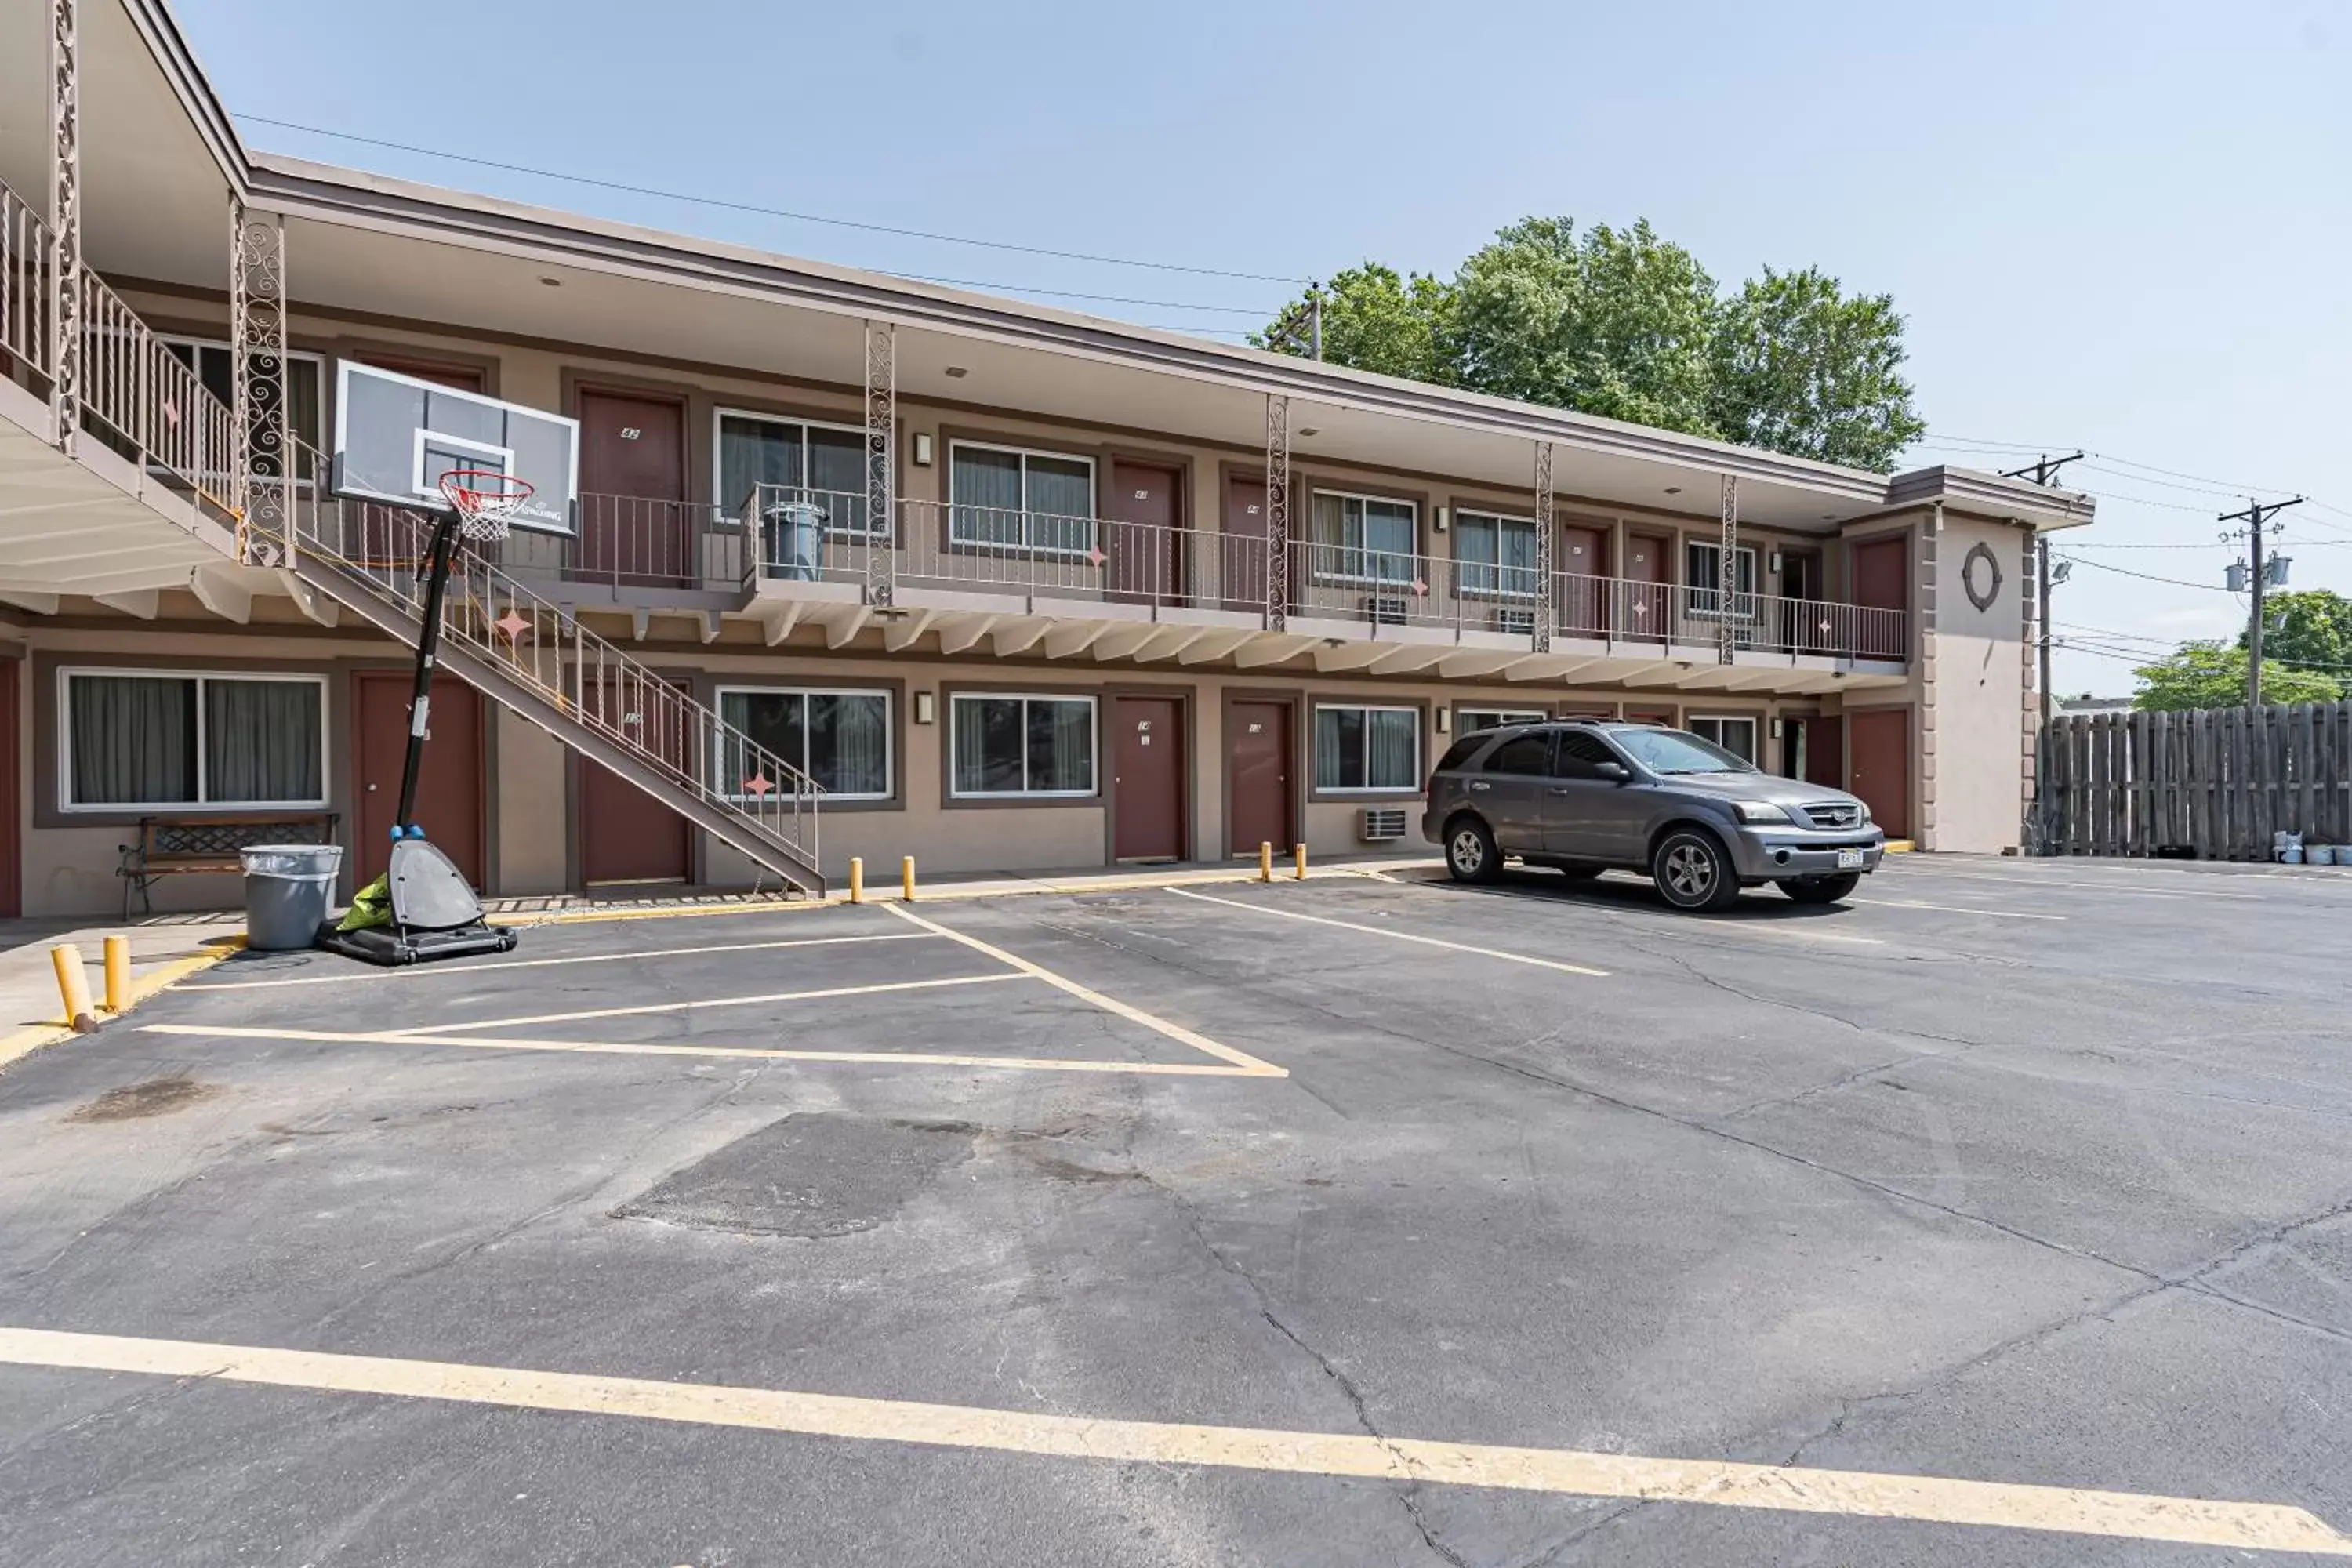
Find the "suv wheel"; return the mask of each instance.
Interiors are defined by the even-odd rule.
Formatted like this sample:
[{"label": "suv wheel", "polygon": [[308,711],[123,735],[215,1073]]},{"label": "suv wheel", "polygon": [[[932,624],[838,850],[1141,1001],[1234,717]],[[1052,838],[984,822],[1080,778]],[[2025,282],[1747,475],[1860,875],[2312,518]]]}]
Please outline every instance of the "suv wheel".
[{"label": "suv wheel", "polygon": [[1476,817],[1465,816],[1449,824],[1446,838],[1446,864],[1453,879],[1466,883],[1491,882],[1501,871],[1501,855],[1487,826]]},{"label": "suv wheel", "polygon": [[1696,827],[1675,830],[1660,842],[1653,858],[1652,875],[1659,893],[1675,908],[1688,911],[1711,911],[1726,909],[1737,900],[1741,887],[1727,850],[1713,835]]},{"label": "suv wheel", "polygon": [[1777,885],[1792,900],[1805,904],[1827,904],[1836,902],[1849,897],[1860,883],[1859,873],[1844,873],[1781,880]]}]

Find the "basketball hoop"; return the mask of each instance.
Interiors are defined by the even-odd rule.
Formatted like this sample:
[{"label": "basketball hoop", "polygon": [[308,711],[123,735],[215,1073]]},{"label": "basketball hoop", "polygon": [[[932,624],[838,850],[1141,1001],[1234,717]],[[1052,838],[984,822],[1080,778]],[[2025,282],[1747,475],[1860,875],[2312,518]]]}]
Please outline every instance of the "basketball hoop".
[{"label": "basketball hoop", "polygon": [[453,469],[443,476],[438,484],[445,500],[457,515],[460,533],[468,540],[485,542],[500,541],[508,534],[513,517],[535,492],[530,482],[496,469]]}]

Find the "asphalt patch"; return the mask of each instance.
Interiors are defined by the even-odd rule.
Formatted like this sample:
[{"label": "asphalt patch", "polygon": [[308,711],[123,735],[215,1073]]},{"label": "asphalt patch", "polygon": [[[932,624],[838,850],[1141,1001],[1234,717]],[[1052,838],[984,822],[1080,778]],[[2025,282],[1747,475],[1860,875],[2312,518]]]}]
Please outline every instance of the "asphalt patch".
[{"label": "asphalt patch", "polygon": [[70,1112],[65,1120],[79,1123],[102,1123],[150,1118],[170,1114],[214,1098],[222,1092],[221,1086],[201,1083],[181,1073],[110,1089]]},{"label": "asphalt patch", "polygon": [[970,1124],[873,1119],[832,1112],[794,1113],[730,1143],[666,1178],[614,1211],[617,1216],[650,1219],[697,1228],[823,1239],[869,1230],[885,1223],[950,1169],[971,1157],[979,1130]]}]

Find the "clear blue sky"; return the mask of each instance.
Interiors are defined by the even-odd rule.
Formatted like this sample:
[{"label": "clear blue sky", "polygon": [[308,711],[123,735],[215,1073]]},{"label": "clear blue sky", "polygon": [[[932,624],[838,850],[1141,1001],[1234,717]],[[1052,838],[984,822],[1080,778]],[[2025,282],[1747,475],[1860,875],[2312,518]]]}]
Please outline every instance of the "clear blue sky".
[{"label": "clear blue sky", "polygon": [[[1365,259],[1445,272],[1498,226],[1528,213],[1656,225],[1729,284],[1762,265],[1821,265],[1857,289],[1891,291],[1910,321],[1911,370],[1939,447],[1916,458],[2002,466],[1973,442],[2087,447],[2130,462],[2313,495],[2331,507],[2287,513],[2294,585],[2352,588],[2352,11],[2336,0],[1937,7],[1859,4],[1573,6],[1520,0],[1454,7],[1194,0],[1181,5],[766,4],[409,0],[402,6],[177,0],[197,51],[253,145],[857,265],[1030,290],[1061,289],[1173,302],[1081,307],[1166,326],[1240,330],[1285,299],[1286,285],[1050,260],[632,196],[254,124],[254,114],[614,180],[889,225],[1235,271],[1311,278]],[[2218,591],[2144,582],[2085,565],[2060,591],[2060,622],[2167,639],[2233,631],[2243,603]],[[2209,543],[2231,500],[2154,475],[2076,470],[2104,498],[2091,542]],[[2218,585],[2229,550],[2082,549],[2107,565]],[[2058,656],[2061,690],[2128,691],[2129,664],[2071,647]],[[450,58],[501,63],[499,94],[469,98],[476,75],[444,75]]]}]

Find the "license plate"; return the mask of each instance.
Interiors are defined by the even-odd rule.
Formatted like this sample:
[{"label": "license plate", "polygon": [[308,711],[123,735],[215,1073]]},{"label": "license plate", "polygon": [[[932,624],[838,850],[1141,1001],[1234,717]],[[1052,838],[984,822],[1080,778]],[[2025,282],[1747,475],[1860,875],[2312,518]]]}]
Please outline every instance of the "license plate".
[{"label": "license plate", "polygon": [[1860,848],[1843,848],[1837,851],[1837,868],[1841,870],[1863,868],[1864,862],[1864,851]]}]

